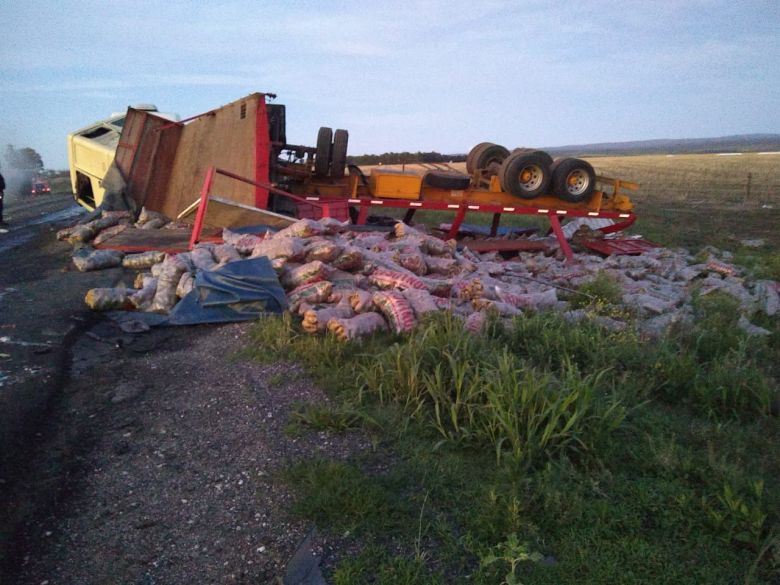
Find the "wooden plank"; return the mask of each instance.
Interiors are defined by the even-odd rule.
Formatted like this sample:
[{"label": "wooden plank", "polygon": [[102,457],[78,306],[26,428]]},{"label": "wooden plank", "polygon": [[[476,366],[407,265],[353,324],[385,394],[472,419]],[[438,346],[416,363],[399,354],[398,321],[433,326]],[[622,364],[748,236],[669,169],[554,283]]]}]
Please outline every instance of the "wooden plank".
[{"label": "wooden plank", "polygon": [[[210,196],[208,203],[204,225],[215,228],[227,227],[232,228],[244,227],[251,225],[267,225],[280,230],[294,223],[296,219],[291,217],[239,203],[217,196]],[[192,220],[199,203],[189,205],[189,213],[182,213],[180,219],[184,221]]]},{"label": "wooden plank", "polygon": [[152,229],[146,230],[134,228],[130,228],[122,231],[94,247],[101,249],[112,249],[127,252],[139,252],[151,250],[157,250],[172,253],[187,251],[189,244],[190,230],[184,229]]}]

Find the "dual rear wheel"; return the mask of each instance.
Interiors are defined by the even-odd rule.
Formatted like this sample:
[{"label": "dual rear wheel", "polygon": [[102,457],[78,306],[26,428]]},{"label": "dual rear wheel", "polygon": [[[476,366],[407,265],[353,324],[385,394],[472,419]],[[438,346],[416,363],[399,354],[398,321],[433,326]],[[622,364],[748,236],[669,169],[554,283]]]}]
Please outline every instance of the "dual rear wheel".
[{"label": "dual rear wheel", "polygon": [[591,165],[584,160],[573,158],[564,158],[553,160],[549,154],[540,150],[520,148],[510,152],[504,147],[491,143],[479,143],[469,152],[466,163],[468,173],[472,175],[478,172],[498,176],[503,190],[519,198],[530,199],[550,193],[567,202],[582,202],[591,198],[595,185],[595,173]]},{"label": "dual rear wheel", "polygon": [[314,163],[314,175],[320,177],[325,177],[342,178],[345,173],[348,143],[348,130],[338,129],[334,133],[330,127],[321,127],[318,133]]}]

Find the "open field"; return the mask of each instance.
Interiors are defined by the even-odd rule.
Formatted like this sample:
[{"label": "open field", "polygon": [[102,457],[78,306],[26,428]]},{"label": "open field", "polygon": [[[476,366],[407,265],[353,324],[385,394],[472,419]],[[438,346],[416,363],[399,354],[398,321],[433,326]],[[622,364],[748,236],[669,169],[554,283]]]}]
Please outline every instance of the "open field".
[{"label": "open field", "polygon": [[589,160],[599,174],[629,179],[640,183],[640,189],[633,198],[639,218],[633,230],[666,245],[679,245],[696,249],[707,244],[739,252],[741,240],[761,238],[766,241],[766,250],[778,251],[780,241],[780,155],[745,154],[738,156],[698,155],[610,157],[593,158]]}]

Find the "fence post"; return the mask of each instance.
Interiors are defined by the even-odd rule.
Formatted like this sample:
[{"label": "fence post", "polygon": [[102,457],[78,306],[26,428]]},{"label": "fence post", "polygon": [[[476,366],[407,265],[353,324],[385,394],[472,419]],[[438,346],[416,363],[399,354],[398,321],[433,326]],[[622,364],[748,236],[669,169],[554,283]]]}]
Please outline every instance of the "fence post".
[{"label": "fence post", "polygon": [[752,173],[748,173],[747,178],[746,188],[745,199],[746,202],[750,199],[751,191]]}]

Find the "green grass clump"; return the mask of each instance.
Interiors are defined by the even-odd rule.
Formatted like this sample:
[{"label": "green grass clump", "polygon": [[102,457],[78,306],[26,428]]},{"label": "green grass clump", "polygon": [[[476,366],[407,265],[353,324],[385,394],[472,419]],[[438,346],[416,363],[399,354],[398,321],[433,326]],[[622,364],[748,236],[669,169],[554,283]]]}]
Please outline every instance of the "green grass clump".
[{"label": "green grass clump", "polygon": [[491,447],[499,461],[505,456],[521,467],[531,466],[560,453],[586,453],[622,421],[626,411],[603,382],[601,373],[584,374],[573,364],[565,365],[557,375],[537,368],[501,346],[495,339],[474,336],[464,330],[460,321],[444,315],[412,335],[405,342],[393,344],[359,366],[357,378],[362,396],[398,406],[408,415],[433,426],[444,441]]},{"label": "green grass clump", "polygon": [[585,283],[579,286],[577,290],[577,294],[571,294],[568,299],[573,308],[581,308],[588,307],[601,309],[601,308],[618,303],[621,299],[622,295],[622,290],[618,282],[601,269],[591,281]]},{"label": "green grass clump", "polygon": [[298,405],[291,415],[292,429],[303,428],[320,431],[342,432],[360,428],[371,419],[362,411],[347,403],[335,404],[306,403]]},{"label": "green grass clump", "polygon": [[734,254],[734,262],[739,265],[745,267],[750,275],[754,278],[759,279],[767,279],[780,281],[780,254],[769,247],[758,248],[760,249],[739,247]]}]

